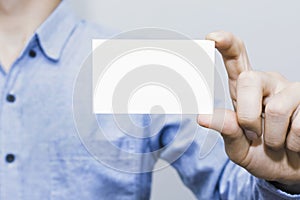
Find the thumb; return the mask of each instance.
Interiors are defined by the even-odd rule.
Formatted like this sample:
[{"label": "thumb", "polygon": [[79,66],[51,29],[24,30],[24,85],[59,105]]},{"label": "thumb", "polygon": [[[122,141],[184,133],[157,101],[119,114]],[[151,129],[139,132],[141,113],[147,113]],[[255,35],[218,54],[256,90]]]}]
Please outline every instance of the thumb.
[{"label": "thumb", "polygon": [[228,110],[219,109],[215,110],[213,115],[198,115],[198,124],[204,127],[212,129],[220,132],[224,140],[226,152],[231,160],[236,163],[240,165],[245,166],[246,159],[250,145],[250,141],[247,139],[238,123],[236,114],[234,111]]}]

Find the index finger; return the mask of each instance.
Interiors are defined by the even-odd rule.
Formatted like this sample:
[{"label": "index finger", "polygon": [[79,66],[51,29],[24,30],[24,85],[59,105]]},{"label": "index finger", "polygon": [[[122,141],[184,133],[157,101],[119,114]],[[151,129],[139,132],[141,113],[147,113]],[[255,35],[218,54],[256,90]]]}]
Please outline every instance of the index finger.
[{"label": "index finger", "polygon": [[245,71],[251,70],[251,68],[249,60],[247,54],[246,48],[243,42],[238,38],[231,33],[223,31],[217,31],[219,32],[214,32],[207,35],[206,38],[207,40],[211,40],[215,42],[216,47],[221,54],[223,58],[224,62],[228,75],[229,79],[234,81],[238,79],[239,74]]}]

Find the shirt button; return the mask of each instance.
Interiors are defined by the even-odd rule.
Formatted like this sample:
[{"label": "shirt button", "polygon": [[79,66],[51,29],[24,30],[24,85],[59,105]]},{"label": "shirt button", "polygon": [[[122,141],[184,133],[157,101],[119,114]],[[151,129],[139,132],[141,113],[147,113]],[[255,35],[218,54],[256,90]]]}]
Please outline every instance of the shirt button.
[{"label": "shirt button", "polygon": [[7,101],[11,103],[15,102],[16,99],[14,95],[10,94],[8,94],[6,98]]},{"label": "shirt button", "polygon": [[7,154],[6,157],[6,161],[7,163],[11,163],[14,162],[15,158],[16,157],[12,154]]},{"label": "shirt button", "polygon": [[29,56],[33,58],[36,57],[36,52],[34,50],[30,50],[29,52]]}]

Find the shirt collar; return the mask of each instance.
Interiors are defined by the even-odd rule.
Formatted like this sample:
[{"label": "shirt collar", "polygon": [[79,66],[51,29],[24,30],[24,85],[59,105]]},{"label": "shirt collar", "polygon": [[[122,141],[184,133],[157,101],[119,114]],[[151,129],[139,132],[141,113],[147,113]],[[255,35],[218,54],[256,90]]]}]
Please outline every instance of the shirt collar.
[{"label": "shirt collar", "polygon": [[60,59],[63,50],[68,40],[75,29],[79,21],[70,8],[67,1],[63,0],[53,12],[40,27],[36,30],[36,36],[43,52],[47,57],[51,59],[56,61]]}]

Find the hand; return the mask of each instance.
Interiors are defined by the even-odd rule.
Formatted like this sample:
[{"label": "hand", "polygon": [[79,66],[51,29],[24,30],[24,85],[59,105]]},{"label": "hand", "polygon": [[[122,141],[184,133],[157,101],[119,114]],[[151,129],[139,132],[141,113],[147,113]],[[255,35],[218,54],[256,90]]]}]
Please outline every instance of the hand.
[{"label": "hand", "polygon": [[225,144],[226,151],[231,160],[246,169],[255,176],[266,180],[278,182],[277,186],[291,193],[300,193],[300,115],[299,111],[300,99],[300,83],[293,83],[288,81],[280,75],[276,73],[272,73],[252,71],[247,54],[246,49],[242,41],[229,33],[222,32],[208,34],[207,39],[212,40],[216,42],[216,47],[222,55],[228,75],[230,92],[235,111],[225,110],[216,110],[213,116],[209,115],[199,115],[198,119],[198,123],[203,126],[214,129],[222,133]]}]

